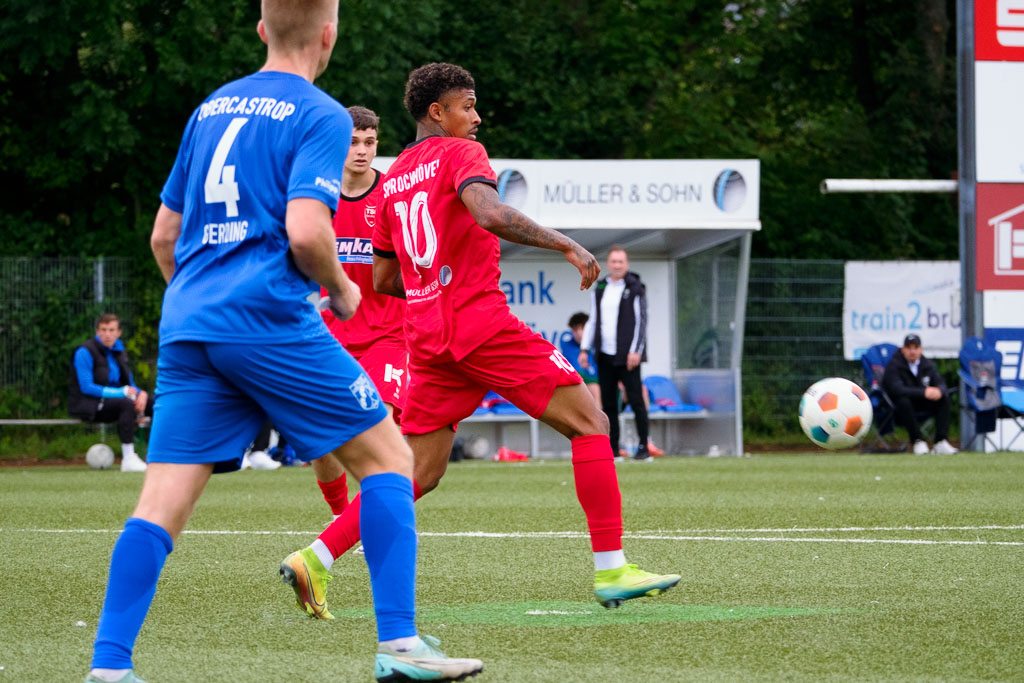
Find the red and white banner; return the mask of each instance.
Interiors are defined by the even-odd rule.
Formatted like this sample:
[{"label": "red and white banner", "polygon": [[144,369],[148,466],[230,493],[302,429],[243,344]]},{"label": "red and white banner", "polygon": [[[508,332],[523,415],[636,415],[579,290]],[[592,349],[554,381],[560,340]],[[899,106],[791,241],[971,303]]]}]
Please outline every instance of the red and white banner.
[{"label": "red and white banner", "polygon": [[1024,183],[985,183],[977,185],[976,198],[976,290],[1024,290]]},{"label": "red and white banner", "polygon": [[976,0],[974,9],[975,21],[975,60],[980,61],[1024,61],[1024,0]]}]

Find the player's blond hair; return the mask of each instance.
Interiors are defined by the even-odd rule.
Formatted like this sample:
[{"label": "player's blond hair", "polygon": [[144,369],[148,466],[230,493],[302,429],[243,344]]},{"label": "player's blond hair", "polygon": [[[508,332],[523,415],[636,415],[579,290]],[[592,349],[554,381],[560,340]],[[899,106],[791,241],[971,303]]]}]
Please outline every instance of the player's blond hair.
[{"label": "player's blond hair", "polygon": [[338,0],[261,0],[261,14],[269,45],[285,50],[300,49],[319,39],[323,24],[338,20]]}]

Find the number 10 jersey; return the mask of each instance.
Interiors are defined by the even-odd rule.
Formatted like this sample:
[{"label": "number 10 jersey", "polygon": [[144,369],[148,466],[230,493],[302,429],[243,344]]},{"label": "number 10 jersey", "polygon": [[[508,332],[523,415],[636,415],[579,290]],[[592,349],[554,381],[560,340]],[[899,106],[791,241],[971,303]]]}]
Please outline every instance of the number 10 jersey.
[{"label": "number 10 jersey", "polygon": [[470,183],[481,182],[496,186],[496,179],[483,146],[474,141],[451,137],[429,136],[410,144],[390,167],[382,185],[377,225],[372,244],[376,255],[399,258],[407,300],[405,329],[410,357],[423,364],[458,361],[500,331],[513,317],[499,283],[500,242],[496,236],[480,227],[461,200],[461,193]]}]

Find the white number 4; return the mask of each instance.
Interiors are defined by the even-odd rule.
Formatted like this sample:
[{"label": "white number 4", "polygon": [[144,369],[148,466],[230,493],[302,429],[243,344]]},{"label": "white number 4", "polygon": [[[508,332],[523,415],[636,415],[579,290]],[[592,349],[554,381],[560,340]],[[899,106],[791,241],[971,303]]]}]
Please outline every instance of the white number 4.
[{"label": "white number 4", "polygon": [[238,185],[235,181],[235,165],[224,166],[227,156],[240,130],[247,122],[248,118],[234,118],[229,124],[218,143],[209,167],[204,186],[206,203],[224,203],[227,217],[238,217],[238,208],[237,204],[239,197]]}]

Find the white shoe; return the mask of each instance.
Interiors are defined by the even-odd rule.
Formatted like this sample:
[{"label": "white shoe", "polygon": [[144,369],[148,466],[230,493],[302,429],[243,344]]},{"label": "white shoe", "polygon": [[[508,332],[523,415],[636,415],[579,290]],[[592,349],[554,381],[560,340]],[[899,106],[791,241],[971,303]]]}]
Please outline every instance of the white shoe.
[{"label": "white shoe", "polygon": [[146,471],[147,467],[146,463],[137,455],[130,455],[132,456],[122,457],[121,468],[121,472],[142,472]]},{"label": "white shoe", "polygon": [[921,455],[929,453],[929,448],[927,442],[919,440],[914,443],[913,447],[913,451],[915,455]]},{"label": "white shoe", "polygon": [[248,454],[248,462],[252,469],[259,470],[273,470],[281,467],[281,463],[274,460],[269,454],[264,451],[253,451]]},{"label": "white shoe", "polygon": [[931,452],[934,454],[939,454],[946,455],[958,453],[958,449],[952,446],[945,438],[944,440],[937,442],[934,446]]}]

